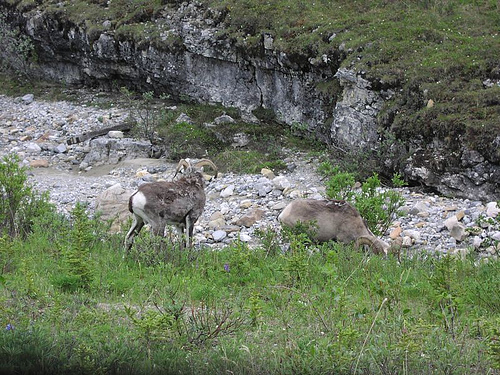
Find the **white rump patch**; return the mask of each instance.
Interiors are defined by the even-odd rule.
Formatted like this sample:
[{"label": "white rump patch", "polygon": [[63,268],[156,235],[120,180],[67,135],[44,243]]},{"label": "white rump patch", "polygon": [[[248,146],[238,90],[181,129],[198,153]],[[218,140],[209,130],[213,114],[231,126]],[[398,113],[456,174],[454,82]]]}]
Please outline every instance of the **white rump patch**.
[{"label": "white rump patch", "polygon": [[133,197],[132,201],[132,205],[134,212],[137,208],[137,210],[143,212],[146,202],[146,198],[142,192],[137,192]]}]

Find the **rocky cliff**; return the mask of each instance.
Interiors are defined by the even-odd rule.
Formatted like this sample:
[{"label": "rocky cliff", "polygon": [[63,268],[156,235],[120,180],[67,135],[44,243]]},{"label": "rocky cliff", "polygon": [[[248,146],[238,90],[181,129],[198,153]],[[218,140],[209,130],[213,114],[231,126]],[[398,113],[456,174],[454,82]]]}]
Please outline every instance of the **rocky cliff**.
[{"label": "rocky cliff", "polygon": [[[96,29],[72,22],[65,14],[64,7],[43,11],[36,7],[22,9],[9,5],[7,1],[0,1],[11,24],[19,27],[35,41],[38,60],[36,74],[44,78],[72,84],[91,85],[111,89],[127,86],[136,90],[151,90],[181,99],[187,98],[206,103],[219,103],[225,106],[239,108],[246,120],[255,121],[263,114],[272,114],[278,121],[308,130],[311,135],[340,148],[364,151],[377,149],[381,138],[378,117],[386,101],[397,94],[394,89],[383,88],[367,80],[361,73],[340,67],[345,54],[340,50],[317,57],[289,55],[275,48],[272,34],[263,33],[257,47],[245,50],[223,31],[225,12],[209,9],[197,2],[185,2],[174,7],[167,7],[153,18],[153,26],[144,27],[140,36],[117,31],[112,22],[105,22]],[[427,139],[404,139],[397,151],[403,161],[399,166],[387,160],[386,169],[400,168],[407,178],[415,183],[430,186],[445,194],[491,200],[500,198],[500,134],[488,151],[470,150],[461,144],[450,147],[439,140],[429,143]]]}]

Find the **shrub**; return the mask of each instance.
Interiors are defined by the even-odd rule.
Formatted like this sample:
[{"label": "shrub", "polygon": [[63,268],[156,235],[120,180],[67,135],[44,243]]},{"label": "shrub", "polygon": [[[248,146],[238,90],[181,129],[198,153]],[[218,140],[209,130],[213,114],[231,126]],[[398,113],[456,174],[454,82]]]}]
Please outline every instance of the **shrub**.
[{"label": "shrub", "polygon": [[54,208],[48,201],[48,193],[38,194],[27,181],[27,168],[19,165],[20,160],[16,154],[4,156],[0,164],[0,232],[15,237],[20,235],[24,237],[31,232],[35,219],[54,209]]},{"label": "shrub", "polygon": [[[127,99],[130,110],[130,116],[135,124],[134,130],[137,136],[147,139],[153,144],[157,141],[157,130],[165,116],[165,111],[158,108],[155,103],[154,93],[151,91],[143,93],[141,100],[133,100],[134,93],[123,87],[122,86],[121,92],[125,97]],[[162,95],[159,99],[164,100],[168,98],[168,96]]]},{"label": "shrub", "polygon": [[[403,206],[405,202],[401,194],[394,190],[386,189],[381,189],[381,182],[377,174],[374,174],[361,185],[361,189],[355,190],[355,179],[353,174],[349,172],[343,172],[336,166],[332,166],[330,162],[323,162],[319,168],[319,172],[329,179],[326,182],[326,194],[329,199],[345,200],[353,204],[358,210],[372,232],[377,235],[383,234],[389,227],[394,217],[400,215],[399,208]],[[394,174],[392,181],[393,186],[400,187],[404,185],[404,182],[399,174]]]},{"label": "shrub", "polygon": [[80,288],[89,289],[93,280],[95,275],[94,265],[91,257],[92,251],[96,246],[98,240],[105,236],[105,232],[108,228],[102,225],[98,217],[94,218],[89,218],[83,204],[78,201],[71,213],[72,219],[71,227],[66,236],[66,241],[62,245],[62,253],[66,270],[53,278],[53,283],[64,290],[71,291],[75,291]]}]

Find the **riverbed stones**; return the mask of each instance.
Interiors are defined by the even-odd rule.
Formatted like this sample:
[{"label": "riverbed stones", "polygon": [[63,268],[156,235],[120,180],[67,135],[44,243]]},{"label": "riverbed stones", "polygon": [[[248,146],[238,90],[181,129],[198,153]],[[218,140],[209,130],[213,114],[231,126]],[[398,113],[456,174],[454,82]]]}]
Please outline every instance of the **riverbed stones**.
[{"label": "riverbed stones", "polygon": [[[150,181],[171,180],[177,162],[149,159],[150,144],[144,144],[144,149],[137,145],[139,141],[128,138],[112,138],[108,135],[70,146],[65,143],[68,136],[118,124],[125,119],[127,111],[119,108],[103,109],[87,106],[80,106],[64,102],[52,103],[35,100],[28,106],[17,100],[0,95],[0,156],[14,152],[23,160],[23,164],[33,167],[29,177],[37,190],[49,192],[51,200],[62,213],[68,214],[77,202],[84,202],[91,213],[109,208],[109,217],[116,217],[116,230],[131,220],[131,214],[127,212],[126,201],[139,185]],[[289,201],[301,197],[321,199],[325,197],[324,183],[311,165],[319,165],[319,160],[300,154],[284,160],[286,168],[270,179],[260,173],[239,175],[229,172],[206,184],[207,201],[204,212],[196,224],[194,236],[195,246],[218,247],[239,239],[254,247],[259,244],[258,230],[281,230],[276,218]],[[401,239],[404,251],[461,252],[471,247],[480,256],[496,256],[496,248],[490,244],[500,239],[499,210],[496,202],[481,202],[473,199],[454,199],[420,192],[415,189],[398,189],[407,202],[401,210],[407,214],[399,218],[382,237],[388,242],[392,239]],[[68,149],[61,153],[56,150],[63,143]],[[134,152],[134,148],[140,148],[142,152]]]}]

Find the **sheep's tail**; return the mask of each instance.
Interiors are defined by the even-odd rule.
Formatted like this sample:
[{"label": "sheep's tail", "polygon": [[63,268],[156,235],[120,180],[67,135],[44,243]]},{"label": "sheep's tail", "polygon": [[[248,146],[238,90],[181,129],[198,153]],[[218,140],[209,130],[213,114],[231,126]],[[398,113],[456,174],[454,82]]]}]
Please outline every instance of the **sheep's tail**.
[{"label": "sheep's tail", "polygon": [[130,196],[128,204],[128,208],[131,213],[135,213],[133,211],[133,198],[135,194],[134,192],[134,194]]}]

